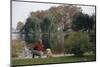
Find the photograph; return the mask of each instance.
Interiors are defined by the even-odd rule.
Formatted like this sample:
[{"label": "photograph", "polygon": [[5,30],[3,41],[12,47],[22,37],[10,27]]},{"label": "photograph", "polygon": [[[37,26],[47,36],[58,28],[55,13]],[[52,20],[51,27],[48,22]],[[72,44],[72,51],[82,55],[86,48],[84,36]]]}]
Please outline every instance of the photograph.
[{"label": "photograph", "polygon": [[38,65],[57,64],[64,64],[71,63],[90,62],[95,62],[96,60],[96,5],[75,4],[65,3],[60,3],[46,2],[28,1],[17,1],[12,0],[11,3],[11,65],[14,66],[23,66]]}]

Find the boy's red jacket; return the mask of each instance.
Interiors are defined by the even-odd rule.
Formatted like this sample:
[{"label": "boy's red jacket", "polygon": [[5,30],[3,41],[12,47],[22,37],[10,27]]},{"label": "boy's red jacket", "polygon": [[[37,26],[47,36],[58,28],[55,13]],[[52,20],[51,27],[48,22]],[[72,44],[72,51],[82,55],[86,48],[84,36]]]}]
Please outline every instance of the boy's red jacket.
[{"label": "boy's red jacket", "polygon": [[40,51],[44,51],[44,45],[42,44],[37,43],[35,47],[36,50]]}]

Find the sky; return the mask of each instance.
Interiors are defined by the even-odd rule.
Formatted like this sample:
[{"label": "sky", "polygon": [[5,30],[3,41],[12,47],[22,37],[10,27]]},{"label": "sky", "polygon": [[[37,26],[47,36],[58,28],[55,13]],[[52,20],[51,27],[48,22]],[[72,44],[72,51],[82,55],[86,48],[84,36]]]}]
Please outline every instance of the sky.
[{"label": "sky", "polygon": [[[30,12],[35,11],[42,10],[46,10],[53,6],[59,6],[59,4],[53,4],[39,3],[34,3],[20,2],[12,2],[12,28],[16,28],[17,23],[20,21],[23,21],[21,22],[25,23],[27,18],[29,17],[30,13]],[[95,7],[91,6],[79,6],[81,7],[83,12],[87,14],[91,15],[95,13]]]}]

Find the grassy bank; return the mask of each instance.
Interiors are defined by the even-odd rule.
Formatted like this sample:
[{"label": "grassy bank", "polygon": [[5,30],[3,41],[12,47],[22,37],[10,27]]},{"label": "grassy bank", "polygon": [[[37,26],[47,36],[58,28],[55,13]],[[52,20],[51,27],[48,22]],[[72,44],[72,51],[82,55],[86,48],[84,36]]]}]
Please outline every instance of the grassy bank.
[{"label": "grassy bank", "polygon": [[59,63],[63,63],[76,62],[80,62],[84,61],[82,62],[89,61],[95,61],[96,60],[95,56],[91,55],[93,56],[90,56],[79,57],[69,56],[71,57],[67,56],[58,57],[46,58],[42,58],[28,59],[12,59],[12,65],[30,65],[43,64],[48,64]]}]

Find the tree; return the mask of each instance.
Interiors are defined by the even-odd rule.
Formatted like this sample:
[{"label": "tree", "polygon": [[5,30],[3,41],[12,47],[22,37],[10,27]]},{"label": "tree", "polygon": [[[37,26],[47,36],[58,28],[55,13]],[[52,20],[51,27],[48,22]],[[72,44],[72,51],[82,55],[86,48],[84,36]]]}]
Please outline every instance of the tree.
[{"label": "tree", "polygon": [[63,23],[64,25],[64,31],[66,31],[70,26],[71,28],[72,22],[71,24],[72,20],[71,22],[73,16],[78,13],[81,12],[81,8],[78,7],[74,5],[62,5],[55,7],[51,7],[49,10],[50,15],[53,15],[55,18],[57,23]]},{"label": "tree", "polygon": [[75,15],[74,16],[72,22],[72,29],[76,31],[80,30],[87,31],[87,30],[90,31],[92,26],[94,25],[92,23],[90,17],[88,14],[85,14],[81,12],[79,13],[78,13]]},{"label": "tree", "polygon": [[46,11],[40,10],[42,11],[31,12],[30,15],[32,17],[36,17],[40,20],[42,20],[46,17],[48,16],[48,11],[44,10]]},{"label": "tree", "polygon": [[96,30],[96,17],[94,13],[91,17],[90,15],[91,26],[91,30],[93,30],[95,34]]},{"label": "tree", "polygon": [[34,17],[29,17],[26,22],[24,26],[21,31],[22,36],[24,32],[24,36],[26,43],[35,43],[38,38],[38,33],[40,28],[39,27],[39,23],[38,25],[39,21],[38,18]]},{"label": "tree", "polygon": [[45,17],[41,23],[41,30],[43,34],[42,35],[42,40],[45,46],[45,48],[50,48],[50,31],[51,23],[48,17],[46,17],[46,19]]},{"label": "tree", "polygon": [[17,25],[16,29],[19,30],[21,30],[23,28],[24,24],[23,22],[19,21],[17,24]]}]

